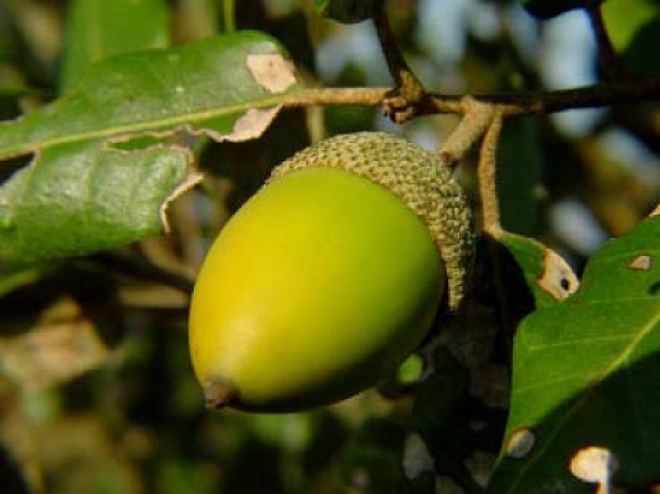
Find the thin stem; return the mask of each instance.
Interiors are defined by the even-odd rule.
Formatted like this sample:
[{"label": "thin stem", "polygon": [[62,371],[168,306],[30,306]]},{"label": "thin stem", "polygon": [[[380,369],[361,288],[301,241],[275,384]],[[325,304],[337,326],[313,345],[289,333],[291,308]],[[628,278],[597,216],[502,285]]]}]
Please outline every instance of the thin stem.
[{"label": "thin stem", "polygon": [[608,79],[614,80],[623,75],[624,73],[623,67],[614,47],[605,25],[600,6],[600,3],[590,0],[585,8],[595,35],[598,48],[599,59],[602,70]]},{"label": "thin stem", "polygon": [[235,0],[223,0],[223,21],[224,29],[223,29],[225,33],[231,33],[236,30],[235,21]]},{"label": "thin stem", "polygon": [[374,3],[374,22],[379,40],[391,74],[397,87],[407,92],[423,94],[423,88],[416,76],[409,67],[399,48],[389,23],[384,3],[384,0],[376,0]]},{"label": "thin stem", "polygon": [[494,116],[486,132],[481,148],[478,169],[479,189],[483,215],[483,228],[485,232],[496,238],[502,231],[500,220],[500,210],[499,201],[497,193],[497,152],[499,140],[503,123],[503,117],[501,113],[497,112]]},{"label": "thin stem", "polygon": [[[495,95],[474,95],[472,98],[483,103],[489,103],[500,108],[506,116],[538,115],[554,113],[573,109],[608,106],[630,104],[643,101],[660,100],[660,79],[648,79],[646,80],[613,82],[572,89],[553,91]],[[431,95],[435,107],[431,113],[454,113],[457,96]]]},{"label": "thin stem", "polygon": [[424,100],[425,91],[422,84],[408,65],[397,43],[388,20],[384,0],[374,0],[374,7],[373,20],[383,53],[386,59],[390,73],[394,79],[395,87],[383,102],[383,113],[387,115],[397,123],[402,123],[411,118],[416,112],[416,107]]},{"label": "thin stem", "polygon": [[391,88],[381,87],[379,88],[334,88],[310,89],[297,92],[284,96],[283,106],[293,108],[299,107],[316,106],[379,106]]},{"label": "thin stem", "polygon": [[441,158],[443,162],[454,166],[470,148],[479,140],[491,123],[495,112],[494,106],[481,103],[467,97],[463,102],[465,116],[444,143],[439,152]]},{"label": "thin stem", "polygon": [[[652,101],[660,101],[660,79],[644,79],[632,81],[614,81],[578,88],[565,90],[511,94],[486,94],[466,96],[456,95],[431,94],[420,109],[422,114],[466,114],[467,110],[465,103],[466,99],[492,106],[501,111],[504,117],[515,117],[529,115],[543,115],[575,109],[623,105]],[[335,88],[331,89],[312,89],[290,94],[284,97],[283,106],[287,107],[326,106],[379,106],[388,93],[389,88]]]}]

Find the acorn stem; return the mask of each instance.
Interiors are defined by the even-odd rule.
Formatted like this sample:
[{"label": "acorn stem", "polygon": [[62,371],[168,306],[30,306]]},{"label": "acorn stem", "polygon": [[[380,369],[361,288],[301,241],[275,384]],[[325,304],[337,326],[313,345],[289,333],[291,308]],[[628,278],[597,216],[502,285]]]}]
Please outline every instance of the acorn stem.
[{"label": "acorn stem", "polygon": [[212,375],[204,381],[203,389],[205,398],[206,408],[216,410],[228,406],[235,394],[235,389],[231,382],[226,379],[213,375]]},{"label": "acorn stem", "polygon": [[496,112],[495,108],[491,105],[482,103],[471,98],[466,98],[464,104],[466,108],[465,116],[461,120],[459,124],[454,130],[442,146],[439,152],[440,159],[445,163],[451,166],[456,165],[462,157],[484,134],[492,122]]},{"label": "acorn stem", "polygon": [[479,188],[483,217],[483,228],[487,233],[496,238],[501,234],[502,230],[500,219],[500,206],[497,191],[497,150],[503,122],[503,118],[501,112],[496,112],[485,134],[481,147],[478,168]]}]

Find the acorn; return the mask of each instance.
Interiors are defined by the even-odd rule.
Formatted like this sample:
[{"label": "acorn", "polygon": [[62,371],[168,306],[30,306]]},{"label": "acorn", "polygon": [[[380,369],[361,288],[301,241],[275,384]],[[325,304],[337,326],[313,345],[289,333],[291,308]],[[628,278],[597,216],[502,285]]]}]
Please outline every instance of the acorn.
[{"label": "acorn", "polygon": [[401,138],[386,133],[368,132],[336,136],[300,152],[274,169],[266,184],[231,217],[210,249],[198,277],[192,298],[189,329],[191,361],[210,408],[230,407],[259,412],[290,412],[337,402],[374,385],[394,371],[426,336],[439,307],[455,312],[463,298],[473,246],[471,215],[467,202],[449,167],[435,155]]}]

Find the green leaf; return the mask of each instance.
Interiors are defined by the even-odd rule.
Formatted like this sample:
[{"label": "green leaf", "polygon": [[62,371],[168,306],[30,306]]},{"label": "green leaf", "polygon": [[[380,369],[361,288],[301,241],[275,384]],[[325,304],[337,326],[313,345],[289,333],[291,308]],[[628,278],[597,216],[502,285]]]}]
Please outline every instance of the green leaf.
[{"label": "green leaf", "polygon": [[51,148],[45,151],[29,166],[18,171],[0,189],[0,260],[35,260],[85,254],[138,240],[145,236],[159,233],[162,227],[161,218],[163,206],[172,192],[186,177],[188,156],[184,149],[164,149],[155,147],[129,153],[122,151],[104,149],[101,141],[94,141],[83,147],[74,144]]},{"label": "green leaf", "polygon": [[[657,419],[660,413],[660,301],[660,266],[659,261],[660,216],[646,220],[626,235],[605,245],[587,265],[581,289],[563,303],[541,309],[525,319],[518,332],[514,350],[513,389],[510,415],[501,462],[488,492],[524,493],[541,491],[549,487],[566,492],[594,492],[594,486],[584,482],[571,473],[569,466],[576,457],[594,446],[613,454],[619,465],[613,479],[615,485],[638,491],[648,491],[660,468],[660,423]],[[527,448],[514,447],[521,437],[527,437]]]},{"label": "green leaf", "polygon": [[164,0],[73,0],[68,9],[64,60],[60,75],[60,87],[67,88],[79,79],[83,72],[95,63],[115,55],[153,48],[166,48],[169,44],[169,12]]},{"label": "green leaf", "polygon": [[74,90],[52,104],[13,122],[0,124],[0,159],[24,154],[64,144],[81,143],[100,138],[111,138],[114,142],[155,132],[162,134],[184,129],[219,140],[246,140],[257,137],[274,117],[286,93],[299,88],[292,68],[284,57],[284,51],[272,37],[256,32],[242,32],[207,39],[171,50],[157,50],[114,57],[92,68]]},{"label": "green leaf", "polygon": [[642,26],[650,21],[657,16],[660,9],[657,3],[651,0],[609,0],[602,8],[603,15],[610,38],[616,49],[622,50],[631,43],[636,33]]},{"label": "green leaf", "polygon": [[280,46],[269,36],[252,31],[210,38],[175,49],[128,54],[111,58],[91,68],[72,91],[50,105],[14,121],[0,124],[0,159],[34,153],[34,161],[0,187],[0,259],[20,260],[78,255],[133,241],[161,230],[164,225],[161,219],[164,202],[186,178],[188,152],[172,144],[173,137],[181,132],[207,136],[217,141],[243,141],[259,137],[275,117],[285,96],[299,88],[291,65]]},{"label": "green leaf", "polygon": [[315,0],[317,12],[321,15],[345,23],[357,23],[369,19],[373,17],[373,0]]},{"label": "green leaf", "polygon": [[397,377],[396,375],[397,382],[404,385],[413,383],[420,379],[424,371],[424,362],[422,357],[417,354],[412,354],[400,365],[397,371]]},{"label": "green leaf", "polygon": [[579,281],[571,268],[562,257],[553,250],[533,239],[504,231],[494,236],[485,236],[480,239],[477,248],[478,271],[481,282],[476,288],[475,296],[494,309],[498,323],[504,332],[513,335],[521,321],[536,309],[554,306],[573,294],[579,288]]},{"label": "green leaf", "polygon": [[[573,9],[583,8],[589,3],[588,0],[520,0],[526,11],[533,16],[540,19],[549,19],[560,15]],[[600,0],[598,3],[604,2],[604,0]]]},{"label": "green leaf", "polygon": [[627,69],[638,75],[647,76],[656,76],[660,74],[660,52],[655,49],[660,43],[660,4],[652,0],[609,0],[602,8],[604,21],[615,49],[622,54]]}]

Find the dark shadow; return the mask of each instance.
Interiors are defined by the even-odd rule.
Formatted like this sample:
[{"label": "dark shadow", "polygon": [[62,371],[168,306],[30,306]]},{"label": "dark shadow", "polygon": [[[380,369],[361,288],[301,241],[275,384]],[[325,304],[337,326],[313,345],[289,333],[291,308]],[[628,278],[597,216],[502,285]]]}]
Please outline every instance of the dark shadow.
[{"label": "dark shadow", "polygon": [[653,296],[658,295],[656,294],[660,293],[660,281],[653,284],[649,287],[649,294]]},{"label": "dark shadow", "polygon": [[521,320],[536,308],[533,294],[525,278],[524,273],[517,260],[506,247],[491,237],[482,236],[478,239],[475,272],[473,282],[475,299],[481,303],[494,309],[500,327],[506,328],[507,333],[512,337],[515,330]]},{"label": "dark shadow", "polygon": [[0,483],[2,494],[29,494],[30,490],[22,476],[19,469],[5,449],[5,448],[0,445]]},{"label": "dark shadow", "polygon": [[229,179],[231,183],[231,189],[226,200],[227,206],[232,213],[237,210],[262,186],[274,167],[305,147],[309,145],[308,131],[305,124],[305,119],[300,110],[281,112],[258,141],[211,143],[205,148],[200,158],[200,168],[214,176]]},{"label": "dark shadow", "polygon": [[316,424],[314,436],[305,450],[302,460],[302,466],[306,477],[314,475],[325,469],[334,462],[341,449],[350,436],[346,426],[338,417],[325,410],[320,410],[317,416],[318,423]]}]

